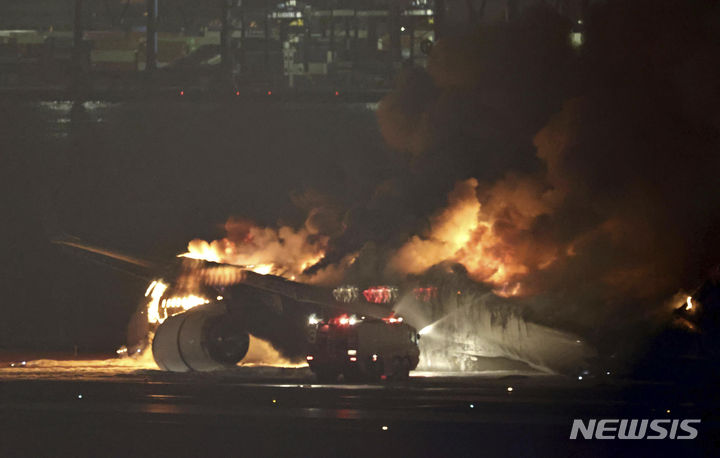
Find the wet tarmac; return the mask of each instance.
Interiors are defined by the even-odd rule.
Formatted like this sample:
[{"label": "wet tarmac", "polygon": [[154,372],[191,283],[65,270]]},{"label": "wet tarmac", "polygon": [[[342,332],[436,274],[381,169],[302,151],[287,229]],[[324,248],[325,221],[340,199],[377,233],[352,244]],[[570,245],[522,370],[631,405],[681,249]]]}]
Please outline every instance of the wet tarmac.
[{"label": "wet tarmac", "polygon": [[[119,368],[96,363],[39,365],[28,362],[25,366],[0,370],[0,456],[356,456],[450,457],[459,456],[717,456],[719,402],[712,386],[683,387],[676,384],[648,384],[615,380],[610,376],[580,380],[517,372],[490,371],[463,374],[415,372],[409,381],[398,383],[317,385],[307,368],[244,367],[212,374],[171,374],[144,368]],[[573,418],[702,418],[697,440],[575,440],[568,440]]]}]

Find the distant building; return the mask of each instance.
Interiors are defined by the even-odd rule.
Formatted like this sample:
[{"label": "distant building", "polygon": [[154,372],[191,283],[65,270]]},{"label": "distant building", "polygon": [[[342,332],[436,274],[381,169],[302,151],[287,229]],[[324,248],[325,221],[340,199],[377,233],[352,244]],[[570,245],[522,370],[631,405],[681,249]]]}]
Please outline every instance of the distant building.
[{"label": "distant building", "polygon": [[[542,3],[578,22],[590,0],[300,0],[269,1],[265,0],[182,0],[162,3],[156,24],[157,34],[147,35],[146,0],[108,0],[103,2],[71,0],[15,0],[0,3],[0,84],[30,80],[35,73],[67,79],[71,68],[83,68],[102,73],[133,73],[144,70],[147,62],[146,43],[149,36],[157,37],[156,67],[178,84],[207,84],[206,76],[216,70],[224,72],[237,84],[250,84],[255,81],[288,86],[379,87],[387,86],[391,75],[403,62],[424,67],[431,47],[439,36],[468,30],[486,23],[512,20],[528,7]],[[82,49],[74,49],[74,25],[79,25]],[[581,45],[583,38],[581,32],[573,31],[572,44]],[[75,5],[82,5],[79,24],[76,24]]]}]

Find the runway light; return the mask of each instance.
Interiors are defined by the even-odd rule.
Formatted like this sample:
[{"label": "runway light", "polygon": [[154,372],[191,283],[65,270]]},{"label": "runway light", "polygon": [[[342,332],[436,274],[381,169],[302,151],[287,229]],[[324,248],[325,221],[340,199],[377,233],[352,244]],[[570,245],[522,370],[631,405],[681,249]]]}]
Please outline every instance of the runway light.
[{"label": "runway light", "polygon": [[474,409],[475,405],[474,407],[474,403],[473,405],[472,403],[468,406],[472,409]]},{"label": "runway light", "polygon": [[355,349],[348,349],[347,352],[348,355],[352,356],[357,355],[357,350]]},{"label": "runway light", "polygon": [[184,96],[184,90],[181,90],[179,94],[180,96]]},{"label": "runway light", "polygon": [[403,25],[401,28],[401,32],[404,32],[406,29]]},{"label": "runway light", "polygon": [[272,95],[272,91],[267,91],[267,95],[270,96]]},{"label": "runway light", "polygon": [[273,404],[276,404],[277,402],[276,398],[275,400],[274,398],[272,401]]},{"label": "runway light", "polygon": [[386,431],[390,428],[386,425],[383,425],[381,429],[384,431]]},{"label": "runway light", "polygon": [[507,387],[507,392],[513,392],[514,388],[510,386]]},{"label": "runway light", "polygon": [[77,397],[78,399],[82,399],[83,397],[82,393],[81,395],[80,393]]},{"label": "runway light", "polygon": [[583,377],[582,376],[578,376],[578,380],[581,380],[579,381],[583,380]]},{"label": "runway light", "polygon": [[610,371],[606,371],[606,375],[610,375],[612,373]]},{"label": "runway light", "polygon": [[237,96],[241,95],[240,94],[240,91],[236,91],[235,94]]},{"label": "runway light", "polygon": [[668,408],[666,411],[667,414],[670,414],[671,412],[670,408],[669,410]]},{"label": "runway light", "polygon": [[339,94],[339,91],[335,91],[335,96],[339,96],[340,92]]}]

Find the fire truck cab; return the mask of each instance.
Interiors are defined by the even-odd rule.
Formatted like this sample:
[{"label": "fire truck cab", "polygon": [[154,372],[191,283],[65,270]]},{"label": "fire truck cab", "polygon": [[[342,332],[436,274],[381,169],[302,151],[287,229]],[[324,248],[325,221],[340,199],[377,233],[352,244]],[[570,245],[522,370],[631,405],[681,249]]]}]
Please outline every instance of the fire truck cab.
[{"label": "fire truck cab", "polygon": [[314,323],[315,328],[311,335],[311,349],[306,358],[310,367],[320,382],[335,382],[341,374],[345,381],[376,380],[382,379],[401,380],[407,379],[410,371],[417,367],[419,360],[418,335],[416,330],[404,323],[401,317],[394,317],[383,319],[350,317],[344,315],[333,319]]}]

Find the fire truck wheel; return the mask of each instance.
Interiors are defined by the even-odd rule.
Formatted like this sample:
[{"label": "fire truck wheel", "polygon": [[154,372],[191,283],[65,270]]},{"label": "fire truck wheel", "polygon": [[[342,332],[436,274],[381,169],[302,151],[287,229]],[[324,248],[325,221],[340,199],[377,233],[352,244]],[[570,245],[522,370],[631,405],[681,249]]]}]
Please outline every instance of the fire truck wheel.
[{"label": "fire truck wheel", "polygon": [[385,372],[384,367],[384,363],[380,358],[376,363],[369,371],[369,377],[370,381],[375,382],[381,381],[383,379],[382,377]]},{"label": "fire truck wheel", "polygon": [[392,380],[407,380],[409,377],[409,361],[405,358],[397,357],[392,358],[392,371],[391,376]]},{"label": "fire truck wheel", "polygon": [[339,374],[338,372],[331,369],[324,368],[320,369],[320,368],[316,370],[316,377],[319,383],[333,383],[337,382]]},{"label": "fire truck wheel", "polygon": [[345,382],[350,383],[355,383],[360,382],[363,378],[362,374],[357,366],[352,366],[346,368],[343,372],[343,378]]}]

